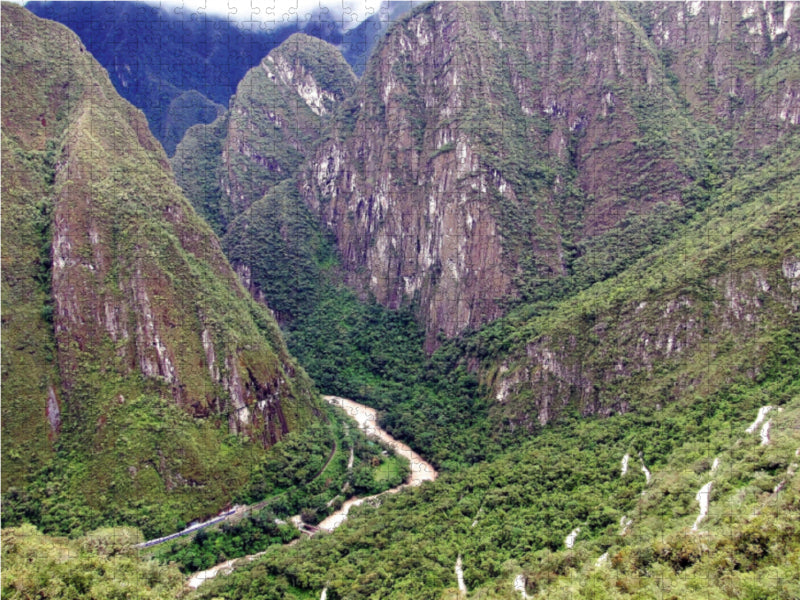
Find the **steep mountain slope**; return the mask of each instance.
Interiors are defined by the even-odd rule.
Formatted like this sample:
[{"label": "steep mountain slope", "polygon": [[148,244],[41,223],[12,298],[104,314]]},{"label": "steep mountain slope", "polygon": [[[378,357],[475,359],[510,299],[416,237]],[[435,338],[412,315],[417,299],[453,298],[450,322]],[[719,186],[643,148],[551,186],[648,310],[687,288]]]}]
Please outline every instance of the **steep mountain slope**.
[{"label": "steep mountain slope", "polygon": [[550,421],[569,415],[609,415],[662,408],[674,402],[691,401],[737,381],[746,387],[760,382],[775,364],[796,365],[798,353],[798,230],[800,223],[796,199],[800,189],[796,135],[765,164],[713,190],[711,204],[684,224],[679,224],[673,240],[652,251],[621,273],[565,300],[524,305],[476,332],[445,343],[423,369],[426,377],[437,368],[448,374],[441,381],[467,381],[471,373],[481,380],[468,409],[459,401],[441,403],[412,389],[377,403],[384,412],[383,424],[393,434],[415,447],[425,448],[429,459],[446,468],[497,454],[493,441],[505,446],[541,432]]},{"label": "steep mountain slope", "polygon": [[[200,587],[198,598],[249,598],[258,587],[279,582],[307,593],[327,588],[327,598],[458,598],[455,565],[460,555],[468,597],[509,599],[538,594],[537,598],[748,597],[792,599],[798,592],[797,563],[800,558],[796,513],[800,496],[798,468],[800,403],[797,359],[780,366],[756,384],[733,385],[661,410],[596,419],[575,418],[552,425],[498,458],[443,477],[418,489],[383,499],[351,513],[348,522],[329,536],[318,536],[289,548],[274,548],[229,576]],[[752,426],[765,401],[772,403],[766,418]]]},{"label": "steep mountain slope", "polygon": [[[393,308],[417,298],[431,349],[439,332],[450,336],[498,317],[509,298],[536,287],[536,281],[565,275],[569,243],[615,225],[626,211],[648,213],[657,202],[676,203],[689,177],[685,161],[693,156],[690,127],[679,119],[676,99],[638,29],[611,5],[472,5],[442,4],[423,7],[392,28],[373,56],[352,106],[354,123],[341,118],[337,132],[320,148],[304,183],[307,202],[333,230],[352,283],[373,291],[379,301]],[[676,132],[656,154],[653,127],[657,124]]]},{"label": "steep mountain slope", "polygon": [[585,414],[624,412],[647,405],[659,406],[688,394],[716,389],[742,377],[755,382],[764,376],[764,365],[782,353],[791,361],[798,324],[800,262],[798,196],[800,192],[800,157],[795,134],[785,152],[778,152],[763,166],[715,191],[716,202],[681,229],[677,238],[620,275],[592,287],[542,316],[516,313],[484,332],[485,341],[499,335],[507,345],[504,360],[494,363],[488,374],[500,412],[514,423],[534,428],[534,419],[544,423],[571,402]]},{"label": "steep mountain slope", "polygon": [[[477,428],[490,411],[493,430],[534,429],[570,404],[587,414],[630,410],[630,390],[647,391],[651,404],[682,395],[690,386],[719,384],[735,337],[742,336],[761,360],[763,347],[751,323],[784,322],[791,313],[793,268],[791,197],[796,187],[794,91],[800,69],[795,49],[797,18],[790,5],[724,5],[502,4],[490,5],[445,3],[420,7],[392,27],[377,48],[355,93],[338,105],[314,153],[308,153],[295,184],[290,177],[242,215],[228,233],[224,247],[250,289],[288,322],[304,312],[301,299],[312,298],[313,314],[293,325],[292,342],[329,391],[354,395],[387,411],[387,426],[429,450],[438,462],[482,454],[466,433],[456,444],[451,437],[465,408]],[[348,283],[365,298],[372,296],[390,309],[412,307],[425,330],[425,349],[432,352],[443,339],[500,317],[511,306],[521,306],[509,318],[452,344],[428,366],[403,348],[407,369],[397,366],[378,342],[350,333],[359,320],[321,291],[319,265],[329,257],[325,236],[297,203],[298,193],[333,237]],[[743,240],[768,235],[749,220],[756,213],[772,215],[783,228],[780,250],[753,266],[723,243],[695,237],[698,231],[723,229]],[[631,306],[611,301],[644,280],[651,282]],[[249,168],[237,175],[243,189],[274,175]],[[749,204],[735,221],[726,213],[749,193],[765,204]],[[702,268],[675,259],[688,246],[703,254]],[[577,295],[595,282],[608,280],[643,259],[648,262],[590,293]],[[486,388],[486,402],[466,401],[475,395],[474,374]],[[243,120],[254,130],[264,126],[255,110]],[[720,367],[709,381],[701,369],[709,360]],[[724,308],[734,295],[751,308]],[[380,329],[387,320],[374,315],[368,326]],[[417,344],[416,332],[405,328],[401,337]],[[694,67],[700,42],[705,70]],[[736,365],[752,357],[734,350]],[[374,370],[366,377],[354,356]],[[200,146],[187,135],[187,150]],[[723,218],[706,210],[715,203]],[[660,274],[646,269],[656,259]]]},{"label": "steep mountain slope", "polygon": [[629,11],[645,30],[669,73],[672,84],[681,94],[698,120],[709,122],[731,135],[731,154],[740,160],[749,158],[760,149],[768,146],[794,125],[800,124],[800,86],[796,56],[800,46],[800,22],[797,2],[739,3],[690,2],[686,3],[643,3]]},{"label": "steep mountain slope", "polygon": [[[311,382],[287,352],[274,319],[240,286],[209,227],[200,220],[174,183],[165,154],[149,132],[143,115],[116,94],[107,75],[72,32],[60,25],[37,18],[18,6],[3,5],[3,343],[3,492],[16,494],[55,453],[50,472],[37,481],[58,483],[47,491],[44,512],[66,510],[64,495],[81,504],[87,518],[141,518],[146,508],[152,528],[171,529],[175,520],[218,511],[248,476],[248,468],[275,442],[310,423],[317,409]],[[85,528],[77,512],[56,526]]]},{"label": "steep mountain slope", "polygon": [[[657,10],[609,4],[441,4],[422,6],[393,27],[374,52],[356,95],[341,108],[334,131],[310,162],[302,184],[305,200],[335,235],[350,282],[391,308],[417,300],[427,335],[426,348],[433,349],[440,332],[450,336],[499,317],[509,299],[540,300],[586,282],[581,257],[614,236],[624,236],[663,220],[673,221],[702,200],[704,180],[732,164],[717,154],[725,130],[748,131],[757,126],[769,134],[747,137],[750,157],[792,128],[795,62],[792,47],[798,17],[788,10],[780,25],[787,32],[766,43],[742,24],[752,17],[726,9],[743,39],[734,53],[728,32],[709,39],[701,18],[685,23],[678,9],[663,10],[650,33],[674,40],[664,30],[685,28],[684,54],[697,36],[707,38],[713,61],[743,70],[736,112],[701,110],[708,94],[688,102],[693,110],[684,110],[686,89],[718,89],[731,69],[715,78],[676,66],[678,75],[669,70],[649,33],[629,14]],[[765,24],[777,14],[777,5],[755,11]],[[615,261],[640,253],[649,244],[642,240]],[[777,92],[771,84],[780,79],[787,81]],[[759,71],[743,69],[746,64],[758,64]]]},{"label": "steep mountain slope", "polygon": [[336,105],[352,93],[356,80],[351,70],[339,52],[330,44],[303,34],[295,34],[264,58],[259,66],[250,70],[237,87],[237,94],[231,103],[226,142],[223,151],[223,186],[230,202],[233,214],[237,215],[262,196],[277,182],[292,176],[320,134],[322,118],[328,116]]},{"label": "steep mountain slope", "polygon": [[344,57],[351,66],[355,74],[360,77],[363,75],[369,58],[376,45],[393,23],[411,10],[414,6],[419,4],[418,0],[382,0],[379,7],[375,8],[374,12],[359,24],[343,34],[340,48]]},{"label": "steep mountain slope", "polygon": [[[343,527],[290,545],[269,513],[184,546],[176,555],[184,572],[249,545],[265,552],[191,594],[200,598],[345,598],[795,598],[800,595],[797,511],[800,506],[800,133],[792,115],[799,73],[792,4],[435,4],[421,7],[387,33],[354,93],[337,96],[330,112],[316,116],[325,90],[313,68],[302,74],[304,50],[312,49],[321,69],[342,59],[303,38],[251,72],[226,117],[191,130],[172,163],[193,204],[225,235],[223,246],[250,292],[294,324],[288,331],[327,388],[352,389],[382,410],[381,423],[442,470],[437,481],[355,507]],[[64,448],[38,480],[34,501],[12,504],[77,521],[93,513],[59,503],[69,482],[81,482],[94,506],[105,500],[84,473],[116,473],[104,493],[142,495],[168,502],[154,471],[171,485],[184,484],[168,461],[221,478],[184,496],[210,508],[232,488],[249,502],[286,487],[283,482],[330,464],[333,472],[308,485],[311,506],[326,511],[348,469],[342,447],[304,462],[294,452],[314,439],[287,446],[284,460],[253,468],[255,448],[232,436],[210,450],[218,430],[209,425],[198,437],[182,417],[188,399],[169,382],[170,365],[200,380],[166,342],[200,338],[199,372],[223,360],[207,356],[202,328],[186,327],[211,313],[223,339],[257,346],[233,317],[244,296],[206,228],[192,220],[162,169],[146,167],[165,158],[126,143],[107,119],[115,102],[96,102],[96,140],[75,124],[63,129],[68,145],[47,143],[35,97],[8,121],[27,125],[7,135],[4,101],[4,164],[21,185],[9,192],[15,251],[2,253],[16,279],[4,285],[3,298],[14,309],[22,293],[36,302],[4,315],[4,384],[10,372],[23,399],[9,410],[28,415],[39,428],[19,436],[46,464],[53,450],[37,436],[51,434]],[[14,577],[53,570],[50,547],[68,545],[15,529],[7,553]],[[148,295],[159,344],[129,310],[131,328],[108,327],[104,308],[139,303],[138,287]],[[87,154],[96,173],[107,167],[101,152],[76,152],[91,142],[125,154],[107,187],[83,194]],[[168,312],[155,301],[180,296],[164,283],[166,267],[173,283],[202,305],[202,314]],[[230,285],[207,294],[216,279],[202,274],[185,285],[180,250],[191,243],[195,271],[216,270]],[[329,282],[338,267],[334,242],[353,287],[398,311],[341,293]],[[131,522],[147,507],[159,517],[191,513],[174,507],[128,506],[119,518]],[[100,468],[71,442],[78,430],[101,453]],[[103,319],[95,326],[68,320],[81,301]],[[106,352],[93,330],[124,331],[144,344],[108,339]],[[281,517],[301,508],[295,490],[277,499]],[[139,247],[151,251],[147,281],[135,278]],[[101,456],[109,430],[117,432],[117,465]],[[151,569],[149,585],[173,586],[175,571]],[[103,246],[105,218],[122,249],[119,256]],[[84,540],[90,566],[107,563],[90,538]],[[250,301],[246,310],[277,336],[262,308]],[[170,228],[175,252],[162,251],[160,227]],[[68,350],[67,341],[100,357],[96,364]],[[173,203],[158,204],[145,180],[154,182]],[[100,209],[119,196],[120,222]],[[93,292],[91,300],[75,299],[70,280]],[[20,559],[34,544],[43,548],[41,560]],[[209,403],[212,422],[232,414]],[[104,276],[100,282],[75,266],[90,265]],[[24,346],[24,331],[32,331],[43,344]],[[149,215],[129,206],[141,194]],[[103,398],[118,411],[103,420]],[[411,316],[414,307],[427,329],[421,332]],[[144,365],[163,379],[139,377]],[[55,332],[47,327],[52,295]],[[116,181],[132,182],[125,198]],[[85,234],[63,235],[65,223]],[[143,457],[131,473],[129,456]],[[55,265],[49,278],[50,238]],[[706,70],[694,67],[698,50]]]},{"label": "steep mountain slope", "polygon": [[[433,483],[355,511],[339,530],[287,548],[274,548],[239,571],[198,590],[199,598],[248,598],[260,585],[284,585],[297,595],[327,588],[326,597],[458,598],[458,563],[470,598],[544,598],[735,597],[794,598],[798,592],[797,564],[800,559],[797,530],[800,393],[800,320],[798,252],[800,164],[795,133],[763,163],[714,188],[708,206],[679,228],[675,239],[618,274],[552,306],[533,304],[515,311],[458,342],[446,343],[434,358],[452,351],[462,364],[472,364],[493,389],[492,430],[514,429],[517,437],[489,460],[461,470],[450,469]],[[412,443],[440,457],[454,448],[466,454],[465,437],[487,444],[483,430],[463,431],[466,416],[451,413],[422,401],[389,406],[385,419],[394,430],[434,433],[432,445],[420,435]]]},{"label": "steep mountain slope", "polygon": [[[170,156],[190,125],[211,122],[226,108],[228,99],[245,73],[270,51],[299,29],[302,24],[286,22],[285,26],[266,31],[257,26],[251,28],[241,27],[234,21],[181,7],[161,8],[138,2],[68,2],[30,2],[25,6],[38,16],[60,22],[76,32],[87,48],[107,70],[118,93],[145,113],[152,132]],[[335,27],[328,35],[340,36],[339,28]]]},{"label": "steep mountain slope", "polygon": [[336,105],[353,92],[356,82],[354,74],[338,51],[330,44],[303,34],[295,34],[268,55],[243,78],[230,102],[230,111],[211,125],[198,125],[189,130],[172,160],[177,180],[192,203],[223,238],[223,249],[254,296],[266,301],[282,321],[296,317],[300,308],[297,303],[313,304],[314,282],[318,277],[317,253],[322,252],[324,235],[298,195],[295,185],[289,184],[317,142]]}]

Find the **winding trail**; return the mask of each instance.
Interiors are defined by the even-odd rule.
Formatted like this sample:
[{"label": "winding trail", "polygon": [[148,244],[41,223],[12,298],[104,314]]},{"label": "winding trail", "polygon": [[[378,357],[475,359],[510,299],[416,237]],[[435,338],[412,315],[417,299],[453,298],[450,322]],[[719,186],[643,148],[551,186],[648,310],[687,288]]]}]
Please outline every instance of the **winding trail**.
[{"label": "winding trail", "polygon": [[[411,470],[408,480],[404,483],[380,494],[359,498],[351,498],[344,503],[341,508],[319,523],[318,530],[331,532],[345,522],[351,508],[385,494],[396,493],[407,487],[417,486],[426,481],[435,480],[438,474],[434,467],[405,444],[396,440],[377,425],[377,411],[352,400],[335,396],[322,396],[327,402],[342,409],[357,422],[359,426],[366,434],[377,438],[393,449],[396,454],[406,457],[410,463]],[[188,580],[189,587],[197,588],[204,582],[220,573],[229,574],[239,565],[251,561],[265,553],[263,551],[255,554],[226,561],[208,569],[191,575]],[[291,519],[297,526],[302,524],[297,515]],[[336,446],[327,461],[329,462],[335,453]],[[323,599],[327,594],[327,587],[323,592]]]},{"label": "winding trail", "polygon": [[769,444],[770,440],[769,433],[771,424],[771,420],[767,420],[763,425],[760,431],[760,437],[761,441],[760,445],[764,446]]},{"label": "winding trail", "polygon": [[581,530],[579,527],[572,530],[565,540],[565,547],[568,549],[572,549],[577,538]]},{"label": "winding trail", "polygon": [[644,463],[643,459],[640,458],[641,464],[641,469],[645,476],[646,480],[646,484],[649,484],[651,480],[651,473]]},{"label": "winding trail", "polygon": [[632,519],[624,515],[620,518],[620,531],[619,536],[625,536],[629,528],[632,523]]},{"label": "winding trail", "polygon": [[188,586],[195,589],[208,580],[214,578],[217,574],[221,573],[226,575],[231,573],[239,563],[245,561],[250,562],[262,555],[267,551],[263,551],[252,555],[229,560],[214,566],[206,570],[195,573],[190,576],[188,582]]},{"label": "winding trail", "polygon": [[518,574],[513,581],[513,586],[515,591],[521,594],[524,600],[527,600],[532,597],[528,595],[526,591],[526,581],[524,575]]}]

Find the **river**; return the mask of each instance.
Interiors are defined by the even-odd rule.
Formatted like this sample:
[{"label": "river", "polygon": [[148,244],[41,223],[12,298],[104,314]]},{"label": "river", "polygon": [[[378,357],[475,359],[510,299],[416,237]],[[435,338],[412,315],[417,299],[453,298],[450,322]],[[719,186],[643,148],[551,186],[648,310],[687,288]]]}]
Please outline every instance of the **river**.
[{"label": "river", "polygon": [[[351,508],[385,494],[396,493],[407,487],[417,486],[426,481],[435,480],[438,474],[434,467],[405,444],[395,439],[377,424],[377,411],[371,408],[349,399],[335,396],[322,396],[327,402],[344,410],[368,436],[375,437],[393,449],[395,453],[408,459],[410,464],[410,475],[405,483],[377,495],[350,499],[343,503],[342,507],[318,524],[319,529],[330,533],[345,522]],[[191,574],[187,584],[192,588],[196,588],[204,582],[221,572],[227,574],[240,564],[251,561],[265,552],[261,552],[256,554],[226,561],[207,570]]]}]

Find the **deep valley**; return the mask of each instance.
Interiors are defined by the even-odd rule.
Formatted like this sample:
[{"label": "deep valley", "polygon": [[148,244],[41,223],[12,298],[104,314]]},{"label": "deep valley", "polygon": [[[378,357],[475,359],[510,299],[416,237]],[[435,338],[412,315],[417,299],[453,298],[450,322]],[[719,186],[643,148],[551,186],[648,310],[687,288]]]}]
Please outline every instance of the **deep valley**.
[{"label": "deep valley", "polygon": [[[259,33],[225,21],[182,21],[158,8],[130,3],[30,3],[2,4],[2,598],[160,598],[248,600],[311,599],[796,599],[800,597],[800,6],[793,2],[387,2],[356,27],[321,20]],[[180,67],[165,68],[157,52],[184,52]]]}]

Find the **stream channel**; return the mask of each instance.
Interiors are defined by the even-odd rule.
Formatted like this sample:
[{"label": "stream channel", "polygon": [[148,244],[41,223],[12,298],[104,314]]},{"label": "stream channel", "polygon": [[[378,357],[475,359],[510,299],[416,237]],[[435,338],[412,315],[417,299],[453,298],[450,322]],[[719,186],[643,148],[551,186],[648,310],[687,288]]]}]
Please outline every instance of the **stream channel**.
[{"label": "stream channel", "polygon": [[[368,436],[376,438],[393,449],[395,453],[408,459],[410,464],[410,475],[405,483],[376,495],[363,497],[355,497],[348,500],[336,511],[319,523],[318,529],[325,532],[331,532],[346,521],[350,508],[385,494],[396,493],[407,487],[419,486],[422,482],[436,479],[438,474],[432,465],[427,462],[407,445],[395,439],[377,425],[377,411],[352,400],[335,396],[322,396],[327,402],[344,410]],[[265,552],[259,553],[227,561],[205,570],[193,574],[189,577],[188,584],[191,588],[195,588],[220,573],[228,574],[239,564],[250,562]],[[291,518],[293,522],[298,522],[299,516]]]}]

